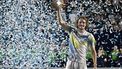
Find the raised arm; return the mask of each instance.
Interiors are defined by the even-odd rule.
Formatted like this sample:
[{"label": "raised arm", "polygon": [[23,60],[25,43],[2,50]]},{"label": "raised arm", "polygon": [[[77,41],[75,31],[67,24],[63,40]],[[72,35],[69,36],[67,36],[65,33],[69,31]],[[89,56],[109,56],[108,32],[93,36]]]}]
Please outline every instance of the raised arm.
[{"label": "raised arm", "polygon": [[61,27],[65,30],[70,31],[70,27],[71,26],[67,25],[67,22],[63,20],[62,16],[61,15],[61,10],[63,6],[63,4],[62,3],[58,4],[58,2],[54,1],[53,1],[51,5],[51,7],[55,9],[57,13],[57,17],[59,24],[60,26],[61,24]]},{"label": "raised arm", "polygon": [[71,26],[68,26],[66,21],[64,21],[61,15],[61,9],[59,8],[57,12],[57,17],[59,24],[60,25],[61,25],[63,29],[69,31],[70,27]]}]

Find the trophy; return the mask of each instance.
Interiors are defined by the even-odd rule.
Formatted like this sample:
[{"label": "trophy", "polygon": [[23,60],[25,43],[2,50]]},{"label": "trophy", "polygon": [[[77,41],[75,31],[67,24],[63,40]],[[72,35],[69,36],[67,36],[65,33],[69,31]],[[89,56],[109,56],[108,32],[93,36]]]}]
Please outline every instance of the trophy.
[{"label": "trophy", "polygon": [[66,16],[65,11],[64,7],[65,9],[65,5],[63,1],[64,0],[54,0],[56,1],[53,0],[51,4],[51,7],[57,11],[60,10],[60,13],[62,17],[62,19],[66,21]]},{"label": "trophy", "polygon": [[51,4],[51,7],[55,9],[56,10],[60,9],[61,8],[65,8],[65,5],[62,0],[53,0]]}]

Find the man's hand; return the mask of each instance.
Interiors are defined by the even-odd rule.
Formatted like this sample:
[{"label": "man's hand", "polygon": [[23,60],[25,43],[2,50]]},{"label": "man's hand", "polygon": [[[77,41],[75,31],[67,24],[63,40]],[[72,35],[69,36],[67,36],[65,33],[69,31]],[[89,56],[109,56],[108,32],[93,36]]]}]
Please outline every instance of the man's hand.
[{"label": "man's hand", "polygon": [[97,69],[97,67],[92,68],[95,69]]},{"label": "man's hand", "polygon": [[59,6],[58,6],[57,2],[53,1],[51,4],[51,7],[58,11],[59,10]]},{"label": "man's hand", "polygon": [[94,64],[94,65],[93,69],[97,69],[97,64]]}]

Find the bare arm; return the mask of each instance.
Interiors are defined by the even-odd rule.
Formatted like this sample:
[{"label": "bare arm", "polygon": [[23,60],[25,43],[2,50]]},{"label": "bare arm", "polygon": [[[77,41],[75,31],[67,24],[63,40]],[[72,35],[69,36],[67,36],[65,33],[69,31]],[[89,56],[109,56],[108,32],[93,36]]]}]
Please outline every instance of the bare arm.
[{"label": "bare arm", "polygon": [[61,15],[61,9],[58,9],[57,14],[57,18],[59,22],[59,25],[61,25],[61,27],[65,30],[69,31],[70,26],[67,25],[67,22],[64,21]]},{"label": "bare arm", "polygon": [[89,37],[89,42],[92,55],[93,63],[94,69],[97,69],[97,56],[95,47],[96,43],[96,41],[93,35],[91,33]]},{"label": "bare arm", "polygon": [[95,48],[95,46],[91,46],[92,57],[93,61],[94,65],[93,63],[94,69],[97,69],[97,56]]}]

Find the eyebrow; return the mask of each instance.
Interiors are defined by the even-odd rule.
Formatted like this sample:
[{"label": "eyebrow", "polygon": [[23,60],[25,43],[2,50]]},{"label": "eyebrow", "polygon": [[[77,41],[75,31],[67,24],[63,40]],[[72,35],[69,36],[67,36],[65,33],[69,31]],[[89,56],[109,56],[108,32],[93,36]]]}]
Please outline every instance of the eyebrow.
[{"label": "eyebrow", "polygon": [[87,22],[84,20],[79,20],[82,22]]}]

